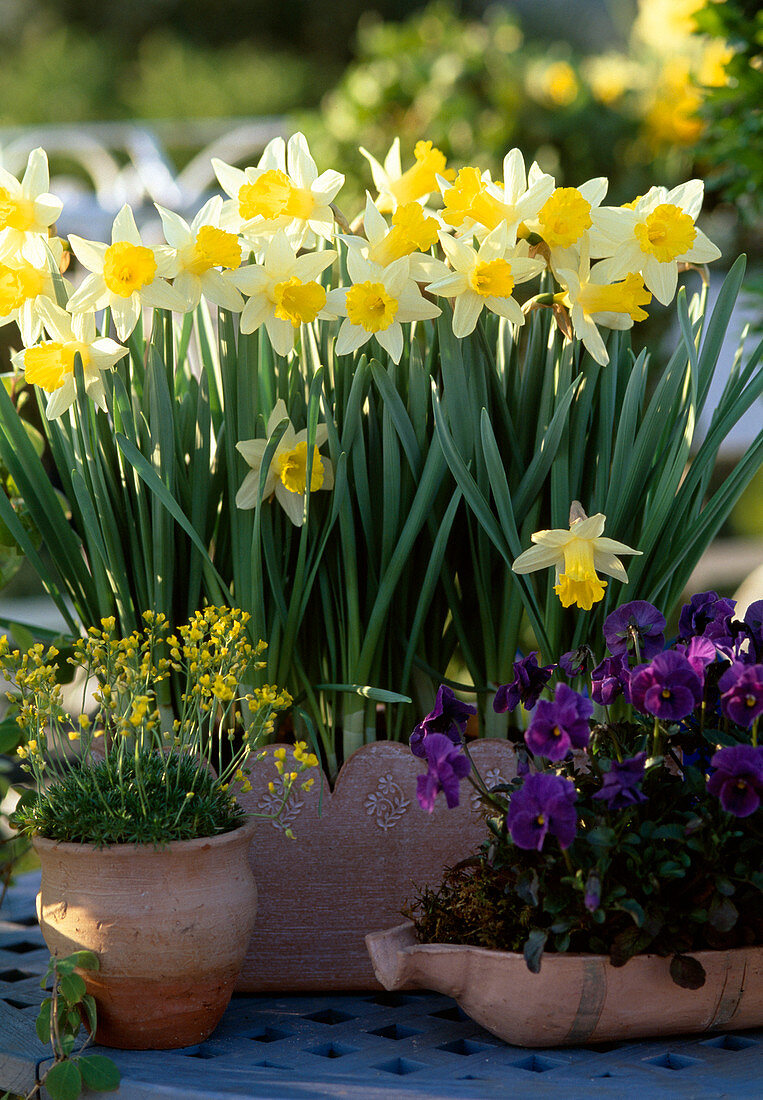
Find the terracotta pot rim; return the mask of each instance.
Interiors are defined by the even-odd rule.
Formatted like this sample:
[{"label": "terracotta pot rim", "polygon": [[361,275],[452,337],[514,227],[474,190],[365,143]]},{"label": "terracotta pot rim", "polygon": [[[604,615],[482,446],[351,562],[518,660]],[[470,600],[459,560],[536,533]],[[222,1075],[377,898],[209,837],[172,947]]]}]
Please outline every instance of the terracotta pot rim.
[{"label": "terracotta pot rim", "polygon": [[97,846],[93,843],[60,841],[37,835],[30,837],[33,847],[46,851],[57,850],[67,854],[80,853],[97,854],[106,853],[111,857],[133,858],[140,853],[148,853],[159,855],[172,851],[191,851],[195,848],[213,846],[221,846],[230,842],[232,838],[250,837],[254,835],[257,825],[257,815],[248,814],[242,824],[227,832],[184,840],[170,841],[161,847],[156,847],[152,844],[133,844],[125,843]]},{"label": "terracotta pot rim", "polygon": [[[410,955],[416,952],[423,952],[428,954],[467,953],[514,961],[521,960],[524,964],[524,957],[521,953],[504,951],[467,944],[423,943],[417,942],[400,945],[395,949],[402,955]],[[763,943],[737,947],[689,951],[680,953],[701,961],[707,958],[716,958],[722,955],[760,952],[763,956]],[[611,965],[609,956],[594,953],[544,952],[543,964],[553,965],[564,960],[574,961],[585,960]],[[402,939],[414,931],[413,923],[409,921],[394,927],[367,934],[366,939]],[[669,960],[671,956],[664,956],[647,953],[641,953],[631,957],[625,965],[638,961]]]}]

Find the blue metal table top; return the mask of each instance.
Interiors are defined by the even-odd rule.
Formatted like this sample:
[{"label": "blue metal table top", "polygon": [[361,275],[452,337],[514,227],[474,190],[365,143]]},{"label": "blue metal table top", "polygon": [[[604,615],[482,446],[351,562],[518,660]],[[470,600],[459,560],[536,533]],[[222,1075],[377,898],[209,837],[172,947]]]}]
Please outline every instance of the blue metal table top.
[{"label": "blue metal table top", "polygon": [[[308,1100],[331,1097],[365,1100],[456,1098],[483,1100],[508,1097],[584,1099],[635,1096],[641,1098],[757,1098],[763,1095],[763,1031],[605,1044],[592,1047],[531,1050],[508,1046],[470,1021],[451,999],[434,993],[371,993],[347,995],[235,996],[215,1034],[203,1044],[178,1051],[107,1051],[122,1071],[121,1100]],[[33,1020],[42,994],[38,983],[48,958],[34,915],[33,899],[38,880],[31,874],[10,891],[0,917],[0,999]],[[18,1051],[4,1048],[4,1036],[0,1033],[0,1090],[8,1087],[11,1063],[18,1074]],[[30,1056],[30,1087],[38,1064],[44,1069],[45,1047]]]}]

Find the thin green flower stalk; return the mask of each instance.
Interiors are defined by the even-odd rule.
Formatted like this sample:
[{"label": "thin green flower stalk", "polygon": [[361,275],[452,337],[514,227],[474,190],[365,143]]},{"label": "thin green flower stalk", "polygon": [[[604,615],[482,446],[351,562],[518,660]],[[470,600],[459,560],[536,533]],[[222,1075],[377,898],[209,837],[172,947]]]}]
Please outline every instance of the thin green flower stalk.
[{"label": "thin green flower stalk", "polygon": [[[97,682],[94,714],[68,715],[62,705],[57,648],[38,645],[25,654],[10,650],[5,636],[0,641],[0,668],[17,690],[8,696],[17,708],[17,721],[27,738],[19,753],[36,786],[36,796],[15,815],[19,828],[59,839],[114,843],[130,839],[159,842],[197,835],[202,823],[214,833],[234,828],[243,817],[233,792],[251,790],[250,761],[263,759],[257,747],[272,734],[276,715],[291,705],[291,696],[271,685],[251,687],[251,677],[261,666],[265,643],[252,646],[247,633],[248,615],[240,610],[206,607],[172,633],[163,613],[144,612],[142,629],[120,638],[112,616],[76,642],[70,662],[88,682]],[[303,774],[318,765],[317,757],[301,742],[295,748],[296,769],[286,774],[282,757],[275,757],[275,772],[281,777],[284,805],[295,782],[307,790],[314,780]],[[179,678],[182,710],[168,725],[159,702],[163,680]],[[88,819],[78,824],[77,809]]]}]

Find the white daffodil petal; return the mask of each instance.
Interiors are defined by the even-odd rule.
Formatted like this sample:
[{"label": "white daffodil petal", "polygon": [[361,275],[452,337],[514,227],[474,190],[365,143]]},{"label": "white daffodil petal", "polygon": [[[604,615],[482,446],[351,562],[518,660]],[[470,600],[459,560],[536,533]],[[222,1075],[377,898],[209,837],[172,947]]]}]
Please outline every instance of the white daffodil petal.
[{"label": "white daffodil petal", "polygon": [[563,556],[560,550],[551,546],[537,545],[524,551],[513,563],[512,570],[518,574],[525,574],[553,566],[563,561]]}]

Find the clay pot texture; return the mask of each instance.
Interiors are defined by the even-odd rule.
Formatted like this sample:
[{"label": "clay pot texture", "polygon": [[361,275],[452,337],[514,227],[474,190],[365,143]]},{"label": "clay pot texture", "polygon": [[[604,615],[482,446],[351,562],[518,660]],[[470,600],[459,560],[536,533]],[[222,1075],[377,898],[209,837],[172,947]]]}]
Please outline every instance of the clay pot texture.
[{"label": "clay pot texture", "polygon": [[193,1045],[207,1038],[218,1023],[230,999],[254,925],[258,892],[246,856],[255,826],[250,821],[238,829],[215,837],[173,842],[158,850],[149,845],[118,845],[99,849],[87,844],[60,843],[38,837],[33,842],[42,864],[42,883],[36,906],[41,929],[51,954],[62,957],[82,948],[92,951],[99,957],[99,971],[80,971],[97,1003],[97,1043],[125,1049],[170,1049]]},{"label": "clay pot texture", "polygon": [[[365,933],[399,922],[403,910],[421,886],[439,884],[446,869],[478,849],[486,835],[484,812],[470,787],[464,783],[460,806],[449,810],[440,795],[432,815],[422,810],[416,798],[416,780],[426,769],[405,744],[383,740],[360,747],[342,767],[333,790],[320,772],[308,793],[296,782],[279,820],[259,819],[249,856],[262,897],[255,931],[236,989],[255,992],[379,990],[364,942]],[[251,767],[252,792],[236,796],[251,813],[268,813],[280,807],[282,796],[270,749],[267,757]],[[516,775],[516,755],[510,743],[504,740],[480,740],[471,744],[470,752],[489,785]],[[293,829],[295,841],[285,836],[286,827]],[[275,781],[275,791],[268,791],[268,781]]]},{"label": "clay pot texture", "polygon": [[471,1018],[505,1042],[524,1047],[547,1047],[702,1032],[737,1030],[763,1026],[763,946],[691,953],[706,970],[706,983],[698,990],[679,988],[669,975],[670,959],[652,955],[634,956],[624,967],[613,968],[605,955],[544,954],[539,974],[530,973],[522,955],[469,946],[418,943],[411,922],[387,930],[365,937],[377,977],[387,990],[427,988],[453,997]]}]

